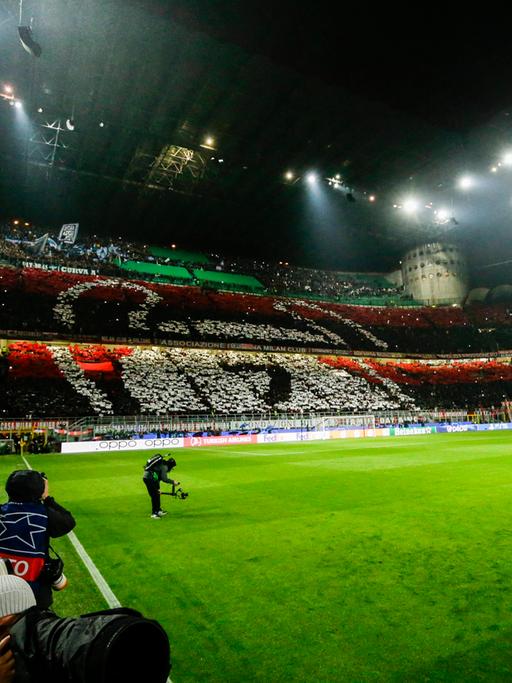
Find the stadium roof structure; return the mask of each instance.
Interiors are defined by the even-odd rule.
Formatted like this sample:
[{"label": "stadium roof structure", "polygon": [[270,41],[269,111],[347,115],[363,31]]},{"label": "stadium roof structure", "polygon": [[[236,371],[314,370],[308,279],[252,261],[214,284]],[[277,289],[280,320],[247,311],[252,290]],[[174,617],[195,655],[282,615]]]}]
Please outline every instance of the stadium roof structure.
[{"label": "stadium roof structure", "polygon": [[[18,2],[9,1],[0,20],[0,53],[3,75],[13,83],[25,109],[14,114],[9,107],[0,107],[0,159],[9,172],[1,179],[0,196],[4,212],[29,213],[33,221],[58,223],[78,219],[88,231],[128,235],[162,243],[182,237],[181,247],[214,250],[218,239],[238,252],[242,237],[248,251],[263,255],[270,239],[278,256],[305,256],[305,261],[344,253],[340,266],[352,267],[363,253],[371,269],[382,270],[397,260],[405,236],[390,231],[393,215],[357,203],[343,208],[344,215],[333,220],[346,230],[342,241],[316,250],[310,229],[297,229],[297,214],[304,214],[297,188],[283,181],[284,170],[292,167],[299,176],[313,166],[328,174],[340,173],[347,188],[383,192],[410,177],[434,175],[438,159],[451,159],[460,148],[458,136],[397,111],[244,51],[240,46],[216,40],[154,12],[155,4],[109,0],[48,0],[28,5],[35,34],[44,52],[36,60],[20,48],[16,27]],[[376,240],[387,249],[374,250]]]}]

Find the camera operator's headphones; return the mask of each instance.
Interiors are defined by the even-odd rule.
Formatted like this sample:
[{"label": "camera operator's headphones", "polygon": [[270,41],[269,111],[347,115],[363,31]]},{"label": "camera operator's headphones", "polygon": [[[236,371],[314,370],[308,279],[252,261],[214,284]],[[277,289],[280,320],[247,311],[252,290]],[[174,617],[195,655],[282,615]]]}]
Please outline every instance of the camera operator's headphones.
[{"label": "camera operator's headphones", "polygon": [[166,464],[169,470],[173,469],[177,464],[174,458],[172,457],[166,461]]}]

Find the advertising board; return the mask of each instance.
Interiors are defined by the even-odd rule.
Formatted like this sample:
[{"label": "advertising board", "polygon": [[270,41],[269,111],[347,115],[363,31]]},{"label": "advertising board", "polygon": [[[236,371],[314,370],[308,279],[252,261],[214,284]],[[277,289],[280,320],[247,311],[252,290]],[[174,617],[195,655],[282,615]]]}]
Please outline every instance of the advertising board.
[{"label": "advertising board", "polygon": [[183,448],[184,442],[184,438],[158,438],[136,439],[101,440],[89,441],[63,442],[61,450],[62,453],[111,452],[128,451],[134,450],[166,449]]}]

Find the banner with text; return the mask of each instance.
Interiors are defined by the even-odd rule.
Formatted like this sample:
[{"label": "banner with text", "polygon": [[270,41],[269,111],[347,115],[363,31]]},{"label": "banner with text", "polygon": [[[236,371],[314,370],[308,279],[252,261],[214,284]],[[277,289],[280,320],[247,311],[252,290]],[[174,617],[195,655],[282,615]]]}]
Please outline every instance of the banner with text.
[{"label": "banner with text", "polygon": [[[203,437],[190,437],[137,439],[66,442],[62,443],[62,453],[108,452],[179,448],[282,443],[294,443],[308,441],[404,436],[413,436],[440,433],[453,433],[512,430],[512,423],[492,423],[478,424],[464,423],[466,424],[429,426],[424,427],[339,429],[320,431],[298,432],[284,432]],[[258,455],[256,449],[253,454]]]},{"label": "banner with text", "polygon": [[253,444],[257,443],[257,435],[248,434],[246,435],[230,435],[222,436],[200,437],[184,437],[184,447],[216,446]]},{"label": "banner with text", "polygon": [[172,438],[127,439],[66,442],[62,443],[62,453],[108,452],[145,450],[156,449],[164,449],[183,448],[184,443],[184,439],[180,437]]}]

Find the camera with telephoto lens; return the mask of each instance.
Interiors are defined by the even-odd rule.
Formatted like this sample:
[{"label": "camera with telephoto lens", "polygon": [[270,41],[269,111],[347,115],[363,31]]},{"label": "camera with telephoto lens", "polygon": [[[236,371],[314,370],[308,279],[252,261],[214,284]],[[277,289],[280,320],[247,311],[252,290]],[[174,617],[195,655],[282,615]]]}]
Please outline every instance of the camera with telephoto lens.
[{"label": "camera with telephoto lens", "polygon": [[154,683],[166,683],[171,667],[171,655],[168,637],[159,622],[144,618],[138,611],[127,608],[116,608],[74,617],[61,618],[51,611],[32,607],[22,615],[10,629],[10,646],[14,655],[16,670],[15,683],[51,682],[58,683],[69,681],[76,683],[112,683],[117,680],[126,683],[139,683],[143,681]]}]

